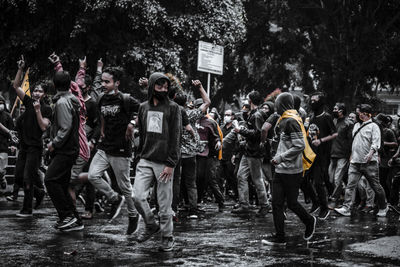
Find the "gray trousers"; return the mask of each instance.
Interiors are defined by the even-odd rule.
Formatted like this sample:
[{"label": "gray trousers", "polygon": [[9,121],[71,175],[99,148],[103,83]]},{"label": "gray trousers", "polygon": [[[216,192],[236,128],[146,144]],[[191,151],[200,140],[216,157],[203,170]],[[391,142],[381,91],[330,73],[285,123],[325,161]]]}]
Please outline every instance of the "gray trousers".
[{"label": "gray trousers", "polygon": [[334,184],[335,186],[334,190],[332,194],[332,197],[337,198],[342,194],[343,188],[343,178],[345,174],[348,169],[348,165],[349,161],[347,158],[331,158],[331,160],[328,171],[330,180],[330,182]]},{"label": "gray trousers", "polygon": [[107,154],[102,150],[98,150],[94,157],[92,161],[89,169],[88,178],[91,184],[97,189],[105,195],[109,200],[113,201],[118,198],[118,193],[112,189],[110,184],[105,181],[102,177],[105,170],[106,170],[111,166],[114,172],[116,179],[118,185],[122,193],[125,197],[125,200],[127,204],[128,216],[131,217],[138,215],[133,201],[132,192],[132,186],[130,180],[129,174],[130,166],[130,158],[126,157],[120,157],[112,156]]},{"label": "gray trousers", "polygon": [[157,224],[156,223],[153,212],[151,210],[147,200],[152,182],[156,179],[157,191],[157,200],[159,205],[160,223],[161,233],[163,237],[172,237],[173,233],[173,223],[172,218],[173,212],[171,207],[173,195],[173,176],[167,183],[157,180],[164,169],[166,165],[144,159],[140,159],[139,163],[137,164],[135,181],[133,189],[135,207],[142,216],[147,227]]},{"label": "gray trousers", "polygon": [[376,196],[379,209],[382,209],[386,208],[386,197],[383,188],[380,184],[379,177],[379,166],[377,162],[373,161],[368,163],[350,163],[348,174],[348,183],[346,187],[345,194],[345,198],[343,206],[350,210],[354,202],[355,196],[355,191],[362,175],[364,175],[367,180],[372,188],[375,192],[375,196]]},{"label": "gray trousers", "polygon": [[249,207],[249,195],[248,180],[251,175],[251,177],[256,190],[259,203],[260,207],[264,207],[268,205],[268,200],[264,181],[265,179],[264,174],[262,170],[262,158],[249,157],[244,155],[241,159],[239,168],[238,173],[238,186],[239,200],[239,204],[244,207]]}]

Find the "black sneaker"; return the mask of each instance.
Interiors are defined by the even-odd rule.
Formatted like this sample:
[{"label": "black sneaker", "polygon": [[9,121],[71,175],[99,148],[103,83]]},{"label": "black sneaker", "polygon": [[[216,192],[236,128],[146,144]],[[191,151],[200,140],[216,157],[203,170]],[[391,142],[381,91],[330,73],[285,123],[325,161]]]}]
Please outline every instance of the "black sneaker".
[{"label": "black sneaker", "polygon": [[318,218],[321,220],[325,220],[329,215],[330,214],[330,210],[328,209],[321,209],[319,213]]},{"label": "black sneaker", "polygon": [[138,216],[130,217],[129,218],[128,228],[126,234],[129,235],[136,232],[138,228],[138,226],[139,216],[137,215]]},{"label": "black sneaker", "polygon": [[40,189],[41,190],[38,190],[36,198],[36,200],[35,204],[34,209],[38,209],[42,202],[44,198],[45,194],[44,190]]},{"label": "black sneaker", "polygon": [[286,246],[286,242],[285,237],[278,236],[275,234],[266,239],[262,239],[261,242],[262,244],[270,246]]},{"label": "black sneaker", "polygon": [[112,206],[110,214],[110,222],[118,216],[125,201],[125,197],[120,195],[118,195],[118,199],[112,203]]},{"label": "black sneaker", "polygon": [[81,201],[79,202],[81,202],[83,206],[86,206],[86,201],[83,195],[81,194],[80,193],[77,199]]},{"label": "black sneaker", "polygon": [[306,226],[305,235],[304,233],[303,239],[307,241],[311,239],[315,231],[317,219],[315,216],[312,216],[312,219],[313,221],[307,225]]},{"label": "black sneaker", "polygon": [[318,205],[314,205],[314,203],[309,211],[310,214],[312,214],[318,211],[320,208]]},{"label": "black sneaker", "polygon": [[144,242],[151,238],[154,234],[157,234],[160,230],[160,228],[158,224],[154,224],[154,225],[148,227],[147,225],[146,227],[143,233],[142,233],[138,236],[137,241],[140,243]]},{"label": "black sneaker", "polygon": [[241,206],[236,209],[233,209],[231,212],[231,213],[236,214],[247,214],[251,213],[250,209],[246,207]]},{"label": "black sneaker", "polygon": [[78,219],[74,216],[68,216],[62,220],[58,226],[57,229],[61,230],[65,228],[68,228],[69,227],[78,221]]},{"label": "black sneaker", "polygon": [[172,251],[173,248],[175,243],[173,237],[162,237],[161,246],[159,247],[159,251],[166,252]]},{"label": "black sneaker", "polygon": [[20,212],[16,214],[16,216],[25,218],[30,217],[34,216],[31,214],[33,213],[28,211],[22,210]]},{"label": "black sneaker", "polygon": [[65,232],[79,231],[84,229],[84,225],[83,225],[82,221],[77,220],[76,222],[67,227],[61,229],[59,228],[60,231]]},{"label": "black sneaker", "polygon": [[95,209],[97,213],[101,213],[104,212],[104,208],[102,203],[99,199],[99,201],[95,201],[94,204]]},{"label": "black sneaker", "polygon": [[256,217],[260,217],[263,218],[267,216],[268,214],[268,213],[272,212],[272,210],[270,206],[264,206],[266,207],[261,207],[258,212],[257,211]]}]

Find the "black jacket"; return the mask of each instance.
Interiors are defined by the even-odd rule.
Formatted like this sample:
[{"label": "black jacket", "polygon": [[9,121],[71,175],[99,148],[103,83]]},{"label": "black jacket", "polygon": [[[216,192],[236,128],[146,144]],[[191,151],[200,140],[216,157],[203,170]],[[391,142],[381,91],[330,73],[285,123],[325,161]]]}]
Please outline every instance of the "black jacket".
[{"label": "black jacket", "polygon": [[239,133],[246,138],[245,155],[252,157],[263,158],[265,155],[265,149],[260,148],[261,132],[262,126],[264,122],[264,118],[261,112],[257,109],[250,111],[250,115],[246,123],[246,127],[242,127]]}]

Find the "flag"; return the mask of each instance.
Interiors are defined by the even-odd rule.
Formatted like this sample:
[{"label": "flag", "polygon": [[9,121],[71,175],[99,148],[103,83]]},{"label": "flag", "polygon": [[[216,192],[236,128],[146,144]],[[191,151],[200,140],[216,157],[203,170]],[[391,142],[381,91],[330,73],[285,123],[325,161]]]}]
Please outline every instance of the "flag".
[{"label": "flag", "polygon": [[24,76],[24,77],[22,85],[22,87],[21,87],[23,91],[24,91],[26,95],[31,96],[29,88],[30,87],[29,80],[29,67]]}]

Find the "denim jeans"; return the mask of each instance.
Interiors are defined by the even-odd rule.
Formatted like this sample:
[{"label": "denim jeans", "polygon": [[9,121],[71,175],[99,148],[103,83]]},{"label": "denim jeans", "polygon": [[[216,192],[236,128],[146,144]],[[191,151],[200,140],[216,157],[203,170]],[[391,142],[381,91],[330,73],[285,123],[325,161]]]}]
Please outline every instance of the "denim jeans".
[{"label": "denim jeans", "polygon": [[366,206],[372,207],[374,206],[375,194],[375,193],[368,182],[364,176],[362,176],[357,186],[357,189],[359,193],[361,200],[364,201]]},{"label": "denim jeans", "polygon": [[127,204],[128,216],[132,217],[137,215],[137,211],[136,211],[132,196],[132,186],[130,180],[129,174],[130,166],[130,158],[126,157],[120,157],[112,156],[107,154],[102,150],[98,150],[94,157],[92,161],[89,169],[88,178],[91,184],[97,189],[105,195],[109,200],[113,201],[117,199],[118,193],[114,191],[109,183],[108,183],[102,178],[104,171],[111,167],[115,175],[118,186],[125,197],[125,200]]},{"label": "denim jeans", "polygon": [[249,157],[244,155],[241,160],[238,172],[238,182],[239,204],[243,207],[249,207],[249,192],[248,179],[251,177],[257,193],[258,201],[259,205],[263,207],[267,206],[268,202],[266,190],[264,180],[265,180],[264,175],[262,171],[262,158]]},{"label": "denim jeans", "polygon": [[275,229],[278,236],[283,237],[285,236],[284,229],[284,207],[286,201],[287,207],[296,214],[305,225],[312,222],[312,216],[299,204],[298,199],[299,190],[302,179],[302,173],[296,174],[287,174],[275,173],[272,186],[272,197],[273,217]]},{"label": "denim jeans", "polygon": [[172,218],[173,212],[171,207],[173,195],[173,177],[167,182],[159,181],[159,177],[166,165],[143,159],[141,159],[137,165],[136,170],[135,182],[133,188],[134,202],[138,211],[142,216],[147,227],[156,224],[153,212],[151,210],[147,200],[151,186],[153,181],[156,180],[157,192],[157,199],[159,207],[161,233],[163,237],[172,237],[173,233],[173,223]]},{"label": "denim jeans", "polygon": [[379,209],[382,209],[386,208],[386,198],[385,193],[379,181],[379,166],[376,161],[372,161],[368,163],[350,163],[348,174],[348,178],[349,180],[345,192],[345,198],[343,206],[349,209],[351,208],[354,202],[355,196],[355,190],[357,186],[362,175],[364,175],[367,180],[374,191],[376,196]]},{"label": "denim jeans", "polygon": [[342,186],[344,176],[348,170],[348,166],[349,160],[346,158],[331,158],[331,161],[329,167],[329,174],[331,182],[333,182],[335,186],[332,196],[336,199],[339,198],[342,193],[343,189],[343,184]]}]

